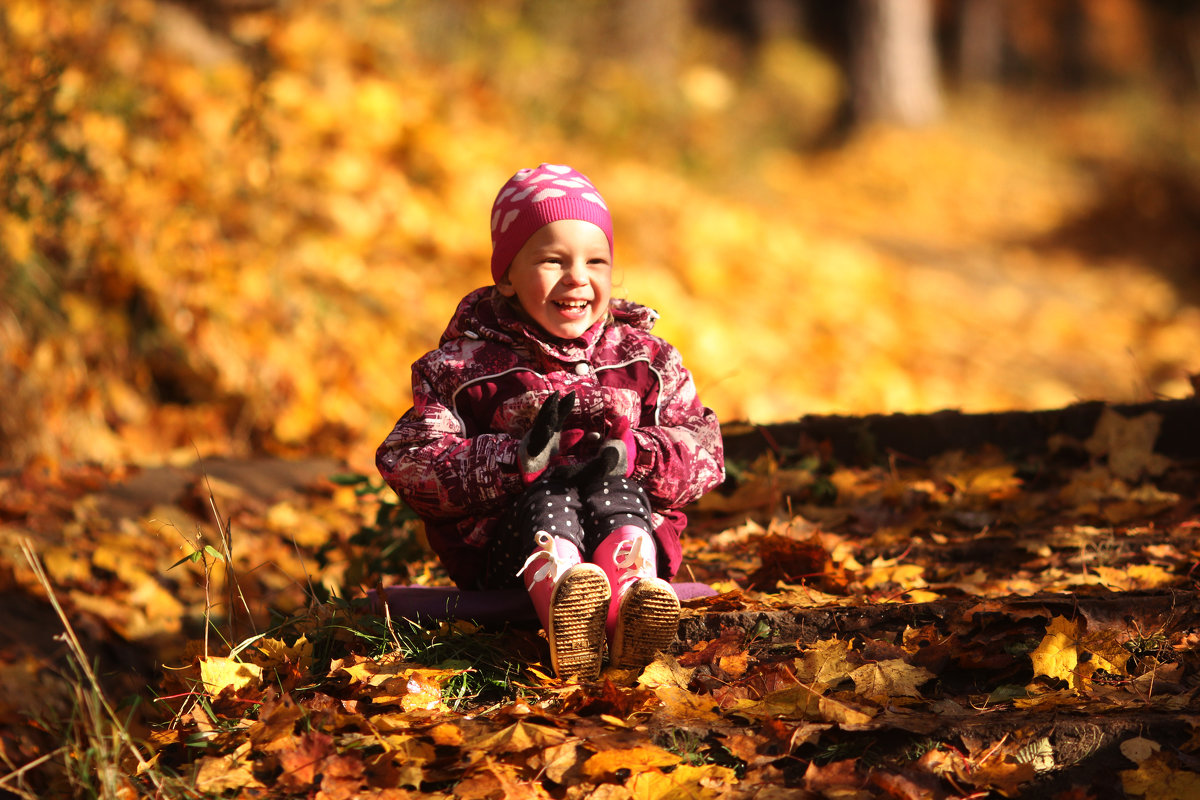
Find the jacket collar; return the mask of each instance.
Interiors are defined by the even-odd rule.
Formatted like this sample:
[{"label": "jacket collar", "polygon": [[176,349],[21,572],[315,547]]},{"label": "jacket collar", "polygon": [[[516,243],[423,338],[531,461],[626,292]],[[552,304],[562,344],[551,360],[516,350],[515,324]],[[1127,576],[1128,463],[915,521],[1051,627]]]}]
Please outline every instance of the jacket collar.
[{"label": "jacket collar", "polygon": [[[609,327],[607,318],[601,319],[578,338],[566,340],[548,336],[541,328],[518,313],[507,299],[494,290],[492,285],[473,290],[461,301],[441,338],[441,344],[462,337],[493,340],[511,346],[524,345],[543,353],[551,359],[567,362],[588,361]],[[616,321],[646,331],[651,329],[658,317],[657,312],[628,300],[614,299],[610,304],[611,317]]]}]

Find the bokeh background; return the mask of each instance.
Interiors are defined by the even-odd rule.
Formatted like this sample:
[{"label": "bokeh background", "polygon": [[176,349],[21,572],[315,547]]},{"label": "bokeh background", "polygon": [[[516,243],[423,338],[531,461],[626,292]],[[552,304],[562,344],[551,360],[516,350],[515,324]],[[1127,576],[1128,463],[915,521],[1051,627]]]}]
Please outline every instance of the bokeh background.
[{"label": "bokeh background", "polygon": [[615,212],[619,292],[661,311],[658,332],[679,346],[705,400],[724,420],[779,421],[806,415],[1051,408],[1086,399],[1125,401],[1191,396],[1200,361],[1200,3],[1186,0],[613,0],[354,0],[5,0],[0,22],[0,464],[40,458],[145,463],[194,460],[195,455],[324,452],[369,471],[374,448],[409,404],[409,364],[434,345],[459,297],[487,280],[488,212],[496,190],[516,169],[546,161],[572,164],[593,178]]}]

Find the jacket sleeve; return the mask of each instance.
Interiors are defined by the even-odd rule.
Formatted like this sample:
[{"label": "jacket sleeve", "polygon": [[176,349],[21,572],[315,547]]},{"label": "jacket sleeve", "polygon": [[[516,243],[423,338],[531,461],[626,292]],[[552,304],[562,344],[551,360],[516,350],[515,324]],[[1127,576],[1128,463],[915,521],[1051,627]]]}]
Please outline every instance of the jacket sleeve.
[{"label": "jacket sleeve", "polygon": [[638,453],[632,475],[645,489],[657,506],[678,509],[694,501],[724,481],[723,443],[719,423],[714,412],[701,404],[690,373],[683,365],[678,350],[666,344],[665,362],[658,367],[661,384],[656,424],[638,427],[633,431]]},{"label": "jacket sleeve", "polygon": [[425,377],[418,363],[413,372],[413,407],[403,415],[376,452],[376,465],[385,481],[417,513],[428,520],[451,519],[486,513],[495,509],[507,498],[520,492],[521,486],[516,457],[519,441],[506,434],[486,434],[467,436],[461,420]]}]

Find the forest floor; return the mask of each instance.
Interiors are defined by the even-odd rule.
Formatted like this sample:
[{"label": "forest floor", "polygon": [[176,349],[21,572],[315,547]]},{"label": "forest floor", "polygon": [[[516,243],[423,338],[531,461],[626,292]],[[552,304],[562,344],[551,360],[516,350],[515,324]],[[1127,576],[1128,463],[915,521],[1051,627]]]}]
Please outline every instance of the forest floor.
[{"label": "forest floor", "polygon": [[[603,798],[935,797],[1188,798],[1200,794],[1200,459],[1194,399],[1124,407],[1088,404],[1050,412],[825,418],[767,427],[726,427],[731,479],[692,509],[681,580],[708,583],[714,595],[686,602],[676,646],[642,671],[606,670],[597,682],[563,683],[550,677],[544,640],[527,624],[420,623],[380,616],[359,602],[371,586],[446,584],[413,524],[377,483],[328,460],[208,460],[190,467],[102,469],[41,463],[0,477],[0,586],[7,614],[0,636],[0,752],[6,766],[0,789],[21,797],[90,796],[401,798],[413,796]],[[20,554],[22,543],[44,572],[40,580]],[[109,698],[121,726],[106,717],[100,698]],[[80,661],[96,664],[95,686]]]}]

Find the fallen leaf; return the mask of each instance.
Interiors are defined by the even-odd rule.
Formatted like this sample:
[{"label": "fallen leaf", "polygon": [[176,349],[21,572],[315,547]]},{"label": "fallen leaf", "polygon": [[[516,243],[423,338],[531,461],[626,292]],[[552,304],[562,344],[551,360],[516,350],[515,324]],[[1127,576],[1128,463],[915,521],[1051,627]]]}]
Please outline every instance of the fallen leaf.
[{"label": "fallen leaf", "polygon": [[921,697],[917,687],[936,676],[925,668],[910,665],[899,659],[891,659],[862,665],[850,673],[850,678],[854,681],[856,693],[876,702],[885,703],[892,697]]},{"label": "fallen leaf", "polygon": [[638,679],[639,685],[649,688],[674,687],[687,690],[696,667],[685,667],[681,665],[680,661],[667,654],[663,654],[645,667]]},{"label": "fallen leaf", "polygon": [[801,684],[796,686],[769,694],[757,703],[739,707],[739,713],[761,716],[816,720],[846,725],[865,725],[871,721],[872,715],[862,710],[836,699],[824,696],[814,688]]},{"label": "fallen leaf", "polygon": [[1056,616],[1049,623],[1046,634],[1032,655],[1033,667],[1035,676],[1041,675],[1066,681],[1072,689],[1080,689],[1082,682],[1077,669],[1080,655],[1079,642],[1083,627],[1083,620],[1072,622],[1061,616]]},{"label": "fallen leaf", "polygon": [[1124,770],[1119,773],[1124,791],[1129,795],[1147,798],[1147,800],[1194,800],[1200,796],[1200,773],[1178,769],[1162,751],[1148,755],[1134,770]]},{"label": "fallen leaf", "polygon": [[1132,418],[1126,418],[1107,405],[1102,412],[1092,435],[1084,444],[1088,452],[1097,457],[1107,456],[1109,469],[1116,477],[1132,481],[1141,478],[1144,474],[1161,475],[1170,463],[1169,459],[1154,452],[1162,420],[1162,415],[1151,412]]},{"label": "fallen leaf", "polygon": [[659,747],[650,744],[625,749],[607,749],[590,756],[583,765],[583,772],[587,777],[596,782],[611,780],[620,772],[625,771],[635,774],[648,770],[677,765],[681,762],[680,756]]},{"label": "fallen leaf", "polygon": [[236,755],[227,756],[206,756],[198,759],[199,767],[195,780],[196,789],[202,792],[217,795],[230,791],[246,789],[263,789],[267,788],[253,775],[253,762]]},{"label": "fallen leaf", "polygon": [[200,660],[201,679],[205,688],[210,694],[217,695],[226,687],[231,687],[236,692],[248,687],[257,686],[261,680],[263,670],[258,665],[222,657],[208,657]]},{"label": "fallen leaf", "polygon": [[861,664],[861,660],[852,654],[852,644],[848,641],[836,639],[817,641],[812,647],[806,648],[801,656],[795,660],[796,677],[802,682],[823,686],[833,686],[847,678],[853,670]]},{"label": "fallen leaf", "polygon": [[561,744],[569,736],[560,729],[519,720],[494,733],[470,742],[465,745],[468,749],[497,753],[516,753],[538,748],[545,748]]},{"label": "fallen leaf", "polygon": [[702,765],[680,764],[668,772],[657,770],[636,771],[625,784],[635,800],[708,800],[726,796],[730,787],[737,783],[736,773],[730,768],[713,764]]},{"label": "fallen leaf", "polygon": [[1139,736],[1122,741],[1119,748],[1122,754],[1131,761],[1140,765],[1157,752],[1161,750],[1161,746],[1158,742]]}]

